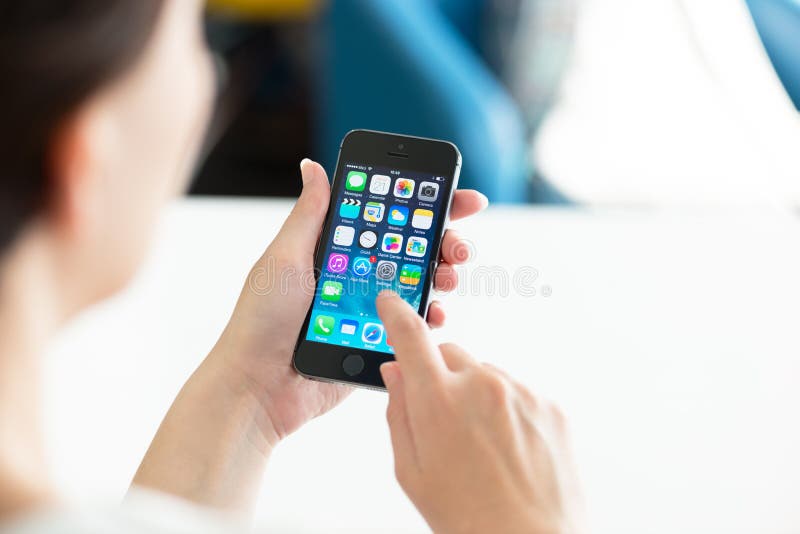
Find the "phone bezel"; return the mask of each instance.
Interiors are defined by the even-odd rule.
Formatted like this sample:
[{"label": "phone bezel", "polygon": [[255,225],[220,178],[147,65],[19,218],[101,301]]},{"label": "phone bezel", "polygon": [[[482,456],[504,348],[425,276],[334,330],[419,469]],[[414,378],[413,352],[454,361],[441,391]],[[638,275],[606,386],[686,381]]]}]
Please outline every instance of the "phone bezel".
[{"label": "phone bezel", "polygon": [[[461,168],[461,155],[455,144],[445,141],[366,130],[353,130],[345,136],[340,146],[339,155],[332,183],[330,205],[315,253],[315,289],[318,283],[324,260],[320,254],[320,243],[325,243],[330,237],[334,215],[333,209],[344,185],[344,163],[355,162],[369,166],[395,168],[445,177],[442,194],[446,197],[436,221],[438,230],[435,237],[421,297],[420,314],[425,319],[434,279],[432,275],[438,265],[442,240],[449,219],[449,215]],[[293,364],[298,373],[310,379],[349,384],[370,388],[385,389],[379,370],[380,365],[395,358],[392,354],[305,340],[312,312],[310,307],[305,319],[295,346]],[[365,364],[363,371],[354,377],[346,374],[341,363],[347,355],[356,353],[362,356]],[[399,151],[399,144],[406,145]]]}]

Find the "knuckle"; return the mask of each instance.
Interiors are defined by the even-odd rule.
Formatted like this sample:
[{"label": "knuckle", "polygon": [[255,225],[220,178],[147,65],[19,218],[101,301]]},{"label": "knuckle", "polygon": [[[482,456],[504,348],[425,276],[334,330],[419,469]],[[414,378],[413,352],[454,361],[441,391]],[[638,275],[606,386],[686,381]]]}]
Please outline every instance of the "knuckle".
[{"label": "knuckle", "polygon": [[513,395],[511,384],[501,376],[496,373],[490,372],[484,372],[481,376],[483,387],[490,401],[493,405],[500,406],[507,405]]},{"label": "knuckle", "polygon": [[424,332],[427,328],[421,317],[415,314],[408,313],[396,318],[394,322],[394,325],[397,330],[410,334],[414,334]]}]

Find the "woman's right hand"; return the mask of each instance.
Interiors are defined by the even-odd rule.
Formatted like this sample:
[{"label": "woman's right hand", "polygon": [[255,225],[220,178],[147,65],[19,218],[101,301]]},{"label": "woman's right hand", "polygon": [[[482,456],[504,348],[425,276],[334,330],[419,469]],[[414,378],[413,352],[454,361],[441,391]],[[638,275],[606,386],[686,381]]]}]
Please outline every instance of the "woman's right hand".
[{"label": "woman's right hand", "polygon": [[535,534],[576,532],[577,484],[567,451],[564,418],[556,408],[531,394],[526,388],[495,368],[478,363],[462,349],[452,344],[435,345],[422,318],[396,294],[385,290],[377,299],[378,311],[395,350],[396,361],[384,364],[380,369],[390,397],[387,415],[394,452],[396,476],[403,489],[436,534],[474,533]]}]

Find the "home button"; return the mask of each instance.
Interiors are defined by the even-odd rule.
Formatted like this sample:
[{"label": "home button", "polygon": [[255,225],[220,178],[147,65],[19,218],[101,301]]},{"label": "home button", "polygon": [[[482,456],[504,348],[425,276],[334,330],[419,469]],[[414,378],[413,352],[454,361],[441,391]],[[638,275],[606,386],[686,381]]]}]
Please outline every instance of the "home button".
[{"label": "home button", "polygon": [[349,354],[343,359],[342,364],[343,371],[349,376],[355,376],[361,373],[365,367],[365,363],[363,357],[357,354]]}]

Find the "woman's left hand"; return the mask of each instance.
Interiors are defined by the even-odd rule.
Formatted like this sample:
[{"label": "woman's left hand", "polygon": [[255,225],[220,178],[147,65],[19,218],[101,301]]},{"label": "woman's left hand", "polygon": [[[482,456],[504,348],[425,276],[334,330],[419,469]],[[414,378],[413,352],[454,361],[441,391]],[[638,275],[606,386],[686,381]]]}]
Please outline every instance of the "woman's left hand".
[{"label": "woman's left hand", "polygon": [[[314,294],[314,250],[329,206],[330,190],[323,166],[309,160],[302,160],[303,191],[281,230],[251,271],[229,323],[206,363],[216,362],[225,377],[240,384],[231,384],[234,389],[244,385],[263,408],[259,422],[265,439],[272,446],[309,420],[326,412],[339,403],[351,391],[351,387],[308,380],[296,373],[291,364],[294,348]],[[453,230],[448,230],[444,237],[441,261],[435,275],[435,289],[450,292],[457,287],[458,280],[454,265],[466,262],[470,255],[469,245]],[[477,214],[489,204],[487,198],[477,191],[461,190],[456,192],[450,214],[451,221]],[[431,327],[443,326],[445,314],[440,304],[434,301],[429,307],[428,320]]]}]

